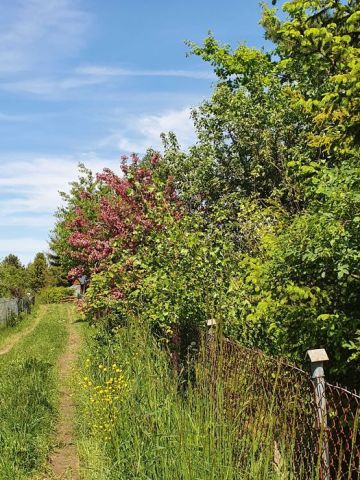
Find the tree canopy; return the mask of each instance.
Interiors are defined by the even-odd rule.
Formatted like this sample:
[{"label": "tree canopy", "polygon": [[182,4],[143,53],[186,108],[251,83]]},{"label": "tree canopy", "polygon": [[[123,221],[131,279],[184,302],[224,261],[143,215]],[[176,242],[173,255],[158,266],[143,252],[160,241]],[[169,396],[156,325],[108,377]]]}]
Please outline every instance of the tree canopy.
[{"label": "tree canopy", "polygon": [[73,276],[86,274],[92,277],[82,310],[88,317],[114,326],[133,316],[150,320],[155,330],[167,340],[203,325],[208,318],[216,318],[224,332],[246,344],[301,361],[307,349],[325,347],[330,355],[332,375],[337,378],[346,374],[348,383],[354,383],[354,372],[360,372],[360,250],[359,91],[360,87],[359,48],[360,17],[358,0],[292,0],[283,5],[284,15],[269,6],[264,6],[262,20],[266,37],[274,43],[272,51],[254,49],[241,44],[235,49],[221,44],[210,34],[201,46],[189,42],[190,52],[212,65],[218,79],[211,97],[192,112],[198,140],[186,153],[178,144],[175,133],[164,134],[164,155],[150,151],[142,158],[123,159],[122,175],[107,169],[95,176],[82,166],[79,181],[73,183],[64,207],[59,211],[51,245],[61,265]]}]

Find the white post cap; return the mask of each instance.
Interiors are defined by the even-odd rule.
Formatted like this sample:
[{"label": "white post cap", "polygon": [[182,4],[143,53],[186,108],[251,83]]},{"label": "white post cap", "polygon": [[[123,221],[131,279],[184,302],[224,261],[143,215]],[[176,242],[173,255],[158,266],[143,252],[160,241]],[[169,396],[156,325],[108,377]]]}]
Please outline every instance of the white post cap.
[{"label": "white post cap", "polygon": [[309,350],[307,351],[307,355],[312,363],[319,362],[329,361],[329,358],[325,349],[321,348],[323,349],[315,349]]}]

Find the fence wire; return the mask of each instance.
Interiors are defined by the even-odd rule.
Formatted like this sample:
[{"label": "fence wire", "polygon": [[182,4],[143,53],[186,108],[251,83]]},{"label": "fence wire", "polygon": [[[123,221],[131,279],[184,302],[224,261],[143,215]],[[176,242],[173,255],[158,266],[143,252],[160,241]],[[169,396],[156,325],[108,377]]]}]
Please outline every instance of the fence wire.
[{"label": "fence wire", "polygon": [[325,393],[327,409],[326,414],[327,425],[326,428],[326,441],[328,442],[329,458],[329,462],[328,469],[330,478],[349,479],[360,479],[360,436],[359,425],[360,403],[360,396],[355,392],[351,392],[340,386],[327,383]]},{"label": "fence wire", "polygon": [[[271,445],[272,465],[276,478],[307,480],[313,479],[330,480],[360,480],[360,435],[359,428],[360,396],[337,385],[325,383],[326,410],[319,419],[319,406],[316,398],[314,381],[308,373],[289,363],[284,359],[267,356],[260,350],[247,348],[227,339],[218,340],[212,334],[206,337],[206,367],[209,373],[209,385],[213,395],[221,384],[224,410],[239,433],[239,446],[244,435],[255,438],[267,448]],[[240,448],[237,452],[239,463],[242,455],[249,455]]]},{"label": "fence wire", "polygon": [[31,308],[32,302],[31,298],[18,298],[4,299],[0,299],[0,328],[12,324],[20,314],[24,312],[27,313],[29,312]]}]

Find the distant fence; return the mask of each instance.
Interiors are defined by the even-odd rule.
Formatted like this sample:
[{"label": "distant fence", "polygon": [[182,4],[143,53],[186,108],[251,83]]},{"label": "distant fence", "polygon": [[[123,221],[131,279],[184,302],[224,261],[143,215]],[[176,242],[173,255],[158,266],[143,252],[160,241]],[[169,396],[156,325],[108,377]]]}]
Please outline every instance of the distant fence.
[{"label": "distant fence", "polygon": [[15,321],[15,320],[20,314],[24,312],[28,313],[30,311],[32,303],[33,303],[31,298],[13,298],[9,299],[0,299],[0,328],[4,327],[10,324]]},{"label": "distant fence", "polygon": [[[313,378],[309,374],[284,360],[266,355],[260,350],[247,348],[227,339],[220,341],[211,333],[207,338],[206,347],[207,367],[211,372],[209,384],[216,390],[220,384],[223,390],[224,402],[224,409],[230,417],[240,436],[245,434],[254,435],[266,439],[270,434],[273,442],[273,465],[280,478],[293,478],[301,480],[319,479],[324,480],[360,480],[360,433],[359,429],[360,397],[356,392],[351,392],[340,386],[327,383],[323,378]],[[285,468],[282,464],[284,452],[291,465]],[[238,455],[246,454],[240,450]]]}]

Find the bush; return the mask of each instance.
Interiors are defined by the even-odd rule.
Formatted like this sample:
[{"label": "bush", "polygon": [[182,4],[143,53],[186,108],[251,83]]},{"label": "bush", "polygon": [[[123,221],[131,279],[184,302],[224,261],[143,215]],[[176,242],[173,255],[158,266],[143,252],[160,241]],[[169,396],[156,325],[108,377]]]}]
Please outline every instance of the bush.
[{"label": "bush", "polygon": [[38,294],[36,298],[36,304],[47,304],[58,303],[63,299],[70,296],[74,295],[73,289],[66,287],[46,287],[41,290]]}]

